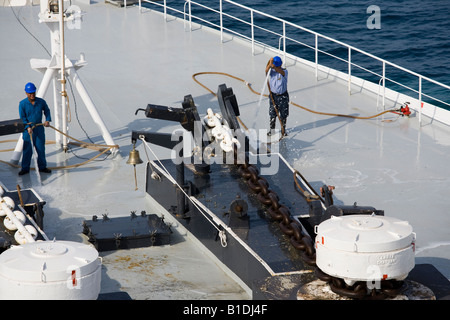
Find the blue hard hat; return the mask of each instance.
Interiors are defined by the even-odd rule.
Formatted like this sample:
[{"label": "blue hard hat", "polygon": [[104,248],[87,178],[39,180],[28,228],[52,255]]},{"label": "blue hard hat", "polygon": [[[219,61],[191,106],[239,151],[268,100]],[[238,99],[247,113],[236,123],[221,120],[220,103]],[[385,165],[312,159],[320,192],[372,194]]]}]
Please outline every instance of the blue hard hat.
[{"label": "blue hard hat", "polygon": [[276,67],[280,67],[282,65],[282,61],[280,57],[279,56],[275,56],[273,59],[273,65]]},{"label": "blue hard hat", "polygon": [[25,92],[28,93],[32,93],[36,92],[36,88],[34,84],[30,82],[26,84],[25,87]]}]

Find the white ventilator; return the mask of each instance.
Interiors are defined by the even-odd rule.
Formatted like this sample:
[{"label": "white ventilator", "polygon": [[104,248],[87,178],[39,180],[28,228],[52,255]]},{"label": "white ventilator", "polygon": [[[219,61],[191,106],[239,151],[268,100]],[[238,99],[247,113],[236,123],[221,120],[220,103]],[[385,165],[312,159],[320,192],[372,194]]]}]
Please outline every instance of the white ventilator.
[{"label": "white ventilator", "polygon": [[[0,216],[4,216],[4,225],[10,232],[14,232],[14,239],[19,245],[12,246],[0,255],[0,299],[13,300],[17,299],[24,300],[52,299],[59,300],[92,300],[97,298],[100,291],[101,273],[101,261],[97,250],[91,245],[67,241],[36,241],[38,231],[31,225],[26,224],[25,214],[18,210],[14,210],[15,204],[11,197],[0,197]],[[4,190],[0,189],[0,193],[4,195]]]},{"label": "white ventilator", "polygon": [[81,243],[66,241],[38,241],[18,246],[14,246],[0,254],[0,299],[19,300],[93,300],[97,298],[100,291],[101,271],[101,262],[97,250],[91,246]]},{"label": "white ventilator", "polygon": [[326,274],[343,279],[349,286],[358,281],[404,280],[414,267],[415,233],[413,233],[411,225],[406,221],[402,221],[391,217],[379,216],[374,215],[350,215],[337,217],[333,216],[329,219],[316,226],[316,265]]}]

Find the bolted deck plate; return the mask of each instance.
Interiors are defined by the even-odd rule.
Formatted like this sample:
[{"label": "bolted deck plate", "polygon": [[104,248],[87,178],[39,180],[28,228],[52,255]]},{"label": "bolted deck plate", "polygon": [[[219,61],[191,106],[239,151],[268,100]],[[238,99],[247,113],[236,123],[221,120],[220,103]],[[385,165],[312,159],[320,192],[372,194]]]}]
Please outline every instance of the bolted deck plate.
[{"label": "bolted deck plate", "polygon": [[136,215],[133,211],[129,217],[120,217],[110,218],[105,215],[100,218],[95,216],[90,220],[83,221],[83,233],[88,237],[88,241],[93,244],[98,251],[105,251],[121,249],[127,249],[170,244],[170,235],[171,231],[168,225],[164,223],[163,219],[155,214],[147,214],[143,211],[140,215]]}]

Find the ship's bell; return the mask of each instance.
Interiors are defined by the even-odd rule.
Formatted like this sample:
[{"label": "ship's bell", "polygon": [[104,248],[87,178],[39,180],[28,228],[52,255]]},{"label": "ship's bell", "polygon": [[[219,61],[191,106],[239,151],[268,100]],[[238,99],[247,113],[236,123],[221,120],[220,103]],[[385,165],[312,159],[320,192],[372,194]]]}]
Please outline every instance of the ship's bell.
[{"label": "ship's bell", "polygon": [[143,163],[143,162],[140,158],[139,153],[140,152],[135,149],[135,145],[133,143],[133,148],[130,152],[129,154],[129,158],[127,162],[125,163],[134,165]]}]

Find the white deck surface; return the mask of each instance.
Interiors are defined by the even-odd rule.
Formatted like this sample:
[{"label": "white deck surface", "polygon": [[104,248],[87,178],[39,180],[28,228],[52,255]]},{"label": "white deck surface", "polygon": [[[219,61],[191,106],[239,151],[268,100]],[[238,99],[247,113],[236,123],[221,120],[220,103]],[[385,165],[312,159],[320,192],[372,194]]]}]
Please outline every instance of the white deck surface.
[{"label": "white deck surface", "polygon": [[[137,166],[139,190],[134,190],[133,168],[125,163],[131,147],[130,135],[132,130],[151,130],[171,133],[180,125],[145,118],[143,112],[134,115],[136,108],[145,108],[148,103],[179,107],[185,95],[192,95],[201,115],[210,107],[219,112],[216,98],[192,80],[191,76],[198,72],[224,72],[246,80],[259,92],[264,85],[264,67],[273,53],[259,48],[253,57],[249,45],[228,36],[222,45],[217,34],[204,28],[189,32],[178,18],[165,23],[161,14],[149,11],[140,14],[135,6],[125,9],[99,3],[88,7],[80,30],[66,31],[66,56],[77,60],[81,51],[89,64],[78,71],[107,127],[120,148],[120,155],[74,169],[53,171],[51,175],[42,175],[42,187],[33,172],[23,177],[17,176],[18,169],[0,163],[0,180],[10,189],[33,187],[47,203],[45,207],[45,233],[53,239],[81,241],[81,221],[107,212],[110,217],[128,215],[131,210],[152,210],[151,204],[144,194],[144,165]],[[450,184],[450,169],[447,163],[450,153],[450,127],[425,118],[420,128],[417,117],[399,118],[392,113],[369,121],[318,115],[291,106],[288,128],[289,136],[278,145],[280,153],[318,189],[322,184],[335,185],[335,203],[368,205],[385,210],[385,215],[409,221],[417,235],[416,250],[416,263],[430,263],[450,279],[450,216],[448,212],[447,195]],[[102,292],[126,291],[134,299],[208,299],[240,299],[249,297],[188,239],[167,247],[142,249],[108,254],[104,257],[106,280],[102,282]],[[18,119],[18,102],[25,97],[23,87],[29,80],[39,85],[43,76],[30,68],[29,59],[49,57],[44,50],[17,21],[10,8],[0,6],[0,38],[3,46],[0,52],[0,107],[2,120]],[[379,113],[376,96],[354,87],[350,96],[346,85],[320,72],[318,82],[309,67],[288,62],[290,98],[293,102],[318,111],[367,116]],[[268,128],[268,101],[252,93],[242,82],[218,75],[202,75],[197,78],[214,91],[223,83],[232,88],[237,97],[241,112],[241,118],[249,128],[264,129]],[[20,20],[34,36],[49,49],[50,38],[47,26],[37,23],[38,6],[14,9]],[[84,128],[95,142],[103,143],[99,130],[90,118],[80,98],[76,96],[78,116]],[[65,154],[48,144],[47,151],[49,167],[81,162],[71,153]],[[135,275],[138,268],[125,263],[129,257],[154,268],[136,278],[143,286],[128,283],[129,274]],[[76,120],[75,105],[68,87],[72,117],[69,134],[78,139],[87,141]],[[200,276],[193,267],[206,267],[210,281]],[[78,155],[95,156],[93,151],[75,150]],[[11,152],[1,152],[0,160],[9,161]],[[45,97],[52,111],[52,90]],[[146,161],[143,146],[139,142],[138,147],[142,159]],[[55,139],[51,129],[46,129],[47,139]],[[171,153],[155,147],[163,158]],[[4,136],[0,140],[17,139],[18,135]],[[6,143],[1,149],[14,147],[16,143]]]}]

